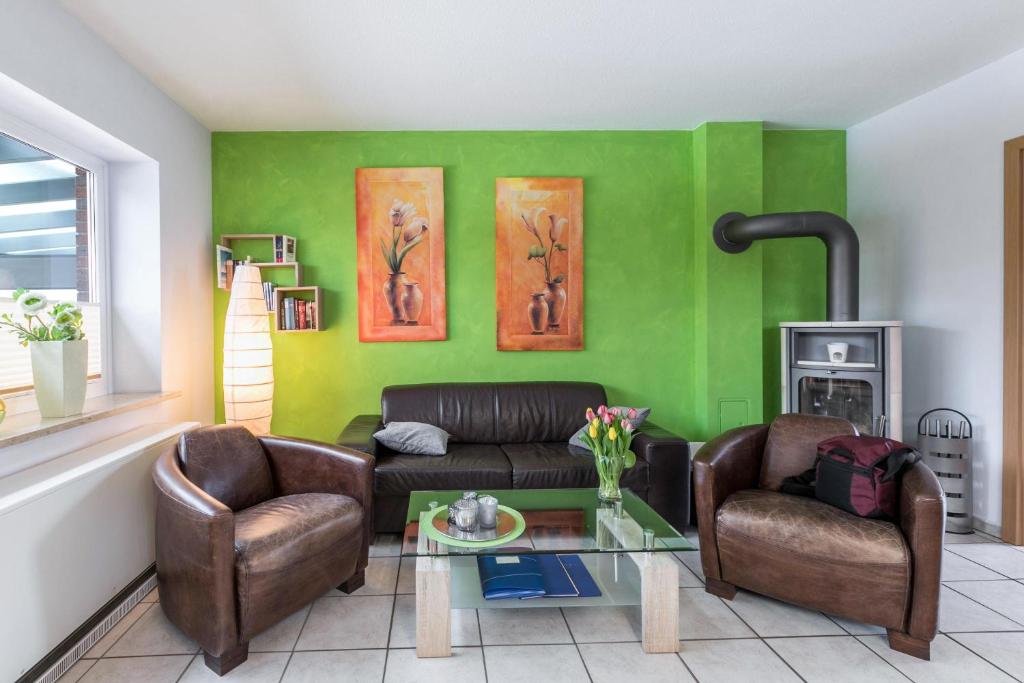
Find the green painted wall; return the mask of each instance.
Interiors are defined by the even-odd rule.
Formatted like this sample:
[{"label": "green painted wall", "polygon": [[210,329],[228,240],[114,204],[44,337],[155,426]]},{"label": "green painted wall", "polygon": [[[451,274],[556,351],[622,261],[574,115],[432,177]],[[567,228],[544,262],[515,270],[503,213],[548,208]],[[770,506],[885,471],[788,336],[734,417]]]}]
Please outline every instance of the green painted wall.
[{"label": "green painted wall", "polygon": [[[755,212],[798,198],[800,178],[812,179],[824,199],[845,196],[845,175],[817,170],[840,133],[764,132],[760,123],[708,124],[692,132],[563,132],[215,133],[213,137],[213,238],[228,232],[281,232],[296,236],[306,283],[324,287],[326,331],[314,334],[273,334],[276,371],[274,433],[332,441],[352,415],[379,410],[379,390],[386,384],[438,381],[591,380],[607,385],[612,401],[653,406],[655,422],[696,439],[713,435],[722,427],[721,399],[744,402],[749,422],[770,414],[762,348],[768,318],[815,304],[824,294],[799,289],[791,293],[769,282],[772,273],[786,266],[784,255],[777,264],[761,245],[738,257],[721,254],[710,244],[710,223],[724,210]],[[358,340],[355,252],[354,170],[359,167],[443,166],[445,173],[448,341],[362,344]],[[494,179],[498,176],[583,176],[585,185],[585,350],[580,352],[499,352],[495,350],[494,273]],[[216,289],[214,339],[218,418],[222,420],[221,349],[227,293]],[[271,279],[287,285],[287,276],[277,271]]]}]

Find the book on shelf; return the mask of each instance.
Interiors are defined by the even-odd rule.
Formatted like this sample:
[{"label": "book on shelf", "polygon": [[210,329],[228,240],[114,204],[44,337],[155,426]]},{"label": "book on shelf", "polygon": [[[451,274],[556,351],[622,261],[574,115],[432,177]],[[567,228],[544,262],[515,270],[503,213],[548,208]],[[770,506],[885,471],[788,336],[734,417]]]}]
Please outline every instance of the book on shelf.
[{"label": "book on shelf", "polygon": [[293,263],[296,259],[296,238],[285,235],[274,235],[274,263]]},{"label": "book on shelf", "polygon": [[478,556],[477,560],[483,596],[487,600],[516,598],[520,599],[543,598],[599,597],[602,593],[579,555],[543,554],[507,555]]},{"label": "book on shelf", "polygon": [[264,296],[268,312],[273,312],[275,309],[275,298],[274,293],[277,287],[273,283],[267,282],[262,283]]},{"label": "book on shelf", "polygon": [[279,314],[280,320],[278,330],[296,330],[317,329],[316,308],[314,301],[289,296],[282,298]]}]

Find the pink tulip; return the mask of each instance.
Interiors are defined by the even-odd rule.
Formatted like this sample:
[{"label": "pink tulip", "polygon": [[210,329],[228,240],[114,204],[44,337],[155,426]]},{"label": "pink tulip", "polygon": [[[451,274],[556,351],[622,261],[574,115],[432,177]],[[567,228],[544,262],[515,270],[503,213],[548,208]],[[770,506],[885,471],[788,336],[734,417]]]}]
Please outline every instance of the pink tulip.
[{"label": "pink tulip", "polygon": [[603,417],[607,414],[608,410],[607,406],[603,405],[603,404],[599,406],[597,410],[597,414],[603,418]]},{"label": "pink tulip", "polygon": [[590,408],[589,407],[586,411],[586,419],[588,423],[593,421],[595,419],[595,415],[594,411]]},{"label": "pink tulip", "polygon": [[621,415],[621,408],[617,407],[613,407],[611,410],[611,414],[617,417]]},{"label": "pink tulip", "polygon": [[602,420],[605,425],[611,425],[613,422],[613,417],[611,413],[605,412],[606,413],[602,416]]},{"label": "pink tulip", "polygon": [[628,418],[631,420],[635,420],[638,414],[635,408],[630,408],[627,413]]},{"label": "pink tulip", "polygon": [[633,425],[629,419],[623,419],[621,423],[622,430],[627,433],[631,433],[634,429]]}]

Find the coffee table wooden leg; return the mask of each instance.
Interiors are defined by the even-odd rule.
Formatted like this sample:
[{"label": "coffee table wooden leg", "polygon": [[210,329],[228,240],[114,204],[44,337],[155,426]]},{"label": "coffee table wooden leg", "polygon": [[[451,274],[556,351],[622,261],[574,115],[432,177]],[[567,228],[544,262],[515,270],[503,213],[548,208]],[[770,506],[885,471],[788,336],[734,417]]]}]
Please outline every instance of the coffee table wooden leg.
[{"label": "coffee table wooden leg", "polygon": [[451,657],[451,580],[450,563],[447,557],[421,557],[416,559],[416,651],[418,657]]},{"label": "coffee table wooden leg", "polygon": [[653,553],[633,554],[634,559],[641,558],[638,562],[641,574],[642,630],[642,648],[647,653],[666,653],[679,651],[679,606],[678,567],[669,553]]}]

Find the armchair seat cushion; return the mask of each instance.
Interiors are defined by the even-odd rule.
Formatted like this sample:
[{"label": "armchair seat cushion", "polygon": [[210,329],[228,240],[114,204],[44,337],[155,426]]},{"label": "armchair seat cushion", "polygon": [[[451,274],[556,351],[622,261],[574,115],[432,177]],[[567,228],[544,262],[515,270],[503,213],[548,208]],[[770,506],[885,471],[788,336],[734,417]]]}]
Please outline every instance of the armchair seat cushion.
[{"label": "armchair seat cushion", "polygon": [[891,522],[858,517],[814,499],[788,495],[772,491],[751,489],[737,492],[728,497],[717,511],[715,532],[717,537],[723,580],[764,594],[811,608],[842,614],[861,621],[898,629],[902,627],[910,595],[911,562],[909,549],[901,531]]},{"label": "armchair seat cushion", "polygon": [[406,496],[413,490],[453,490],[504,489],[511,488],[512,468],[501,449],[496,444],[454,443],[450,441],[446,455],[432,457],[399,453],[380,447],[377,454],[375,474],[375,494],[379,496]]},{"label": "armchair seat cushion", "polygon": [[235,569],[241,632],[244,641],[288,615],[296,604],[303,604],[319,597],[323,585],[337,585],[353,573],[363,540],[364,509],[352,498],[343,494],[304,493],[278,497],[237,512],[235,516]]},{"label": "armchair seat cushion", "polygon": [[[599,485],[593,454],[589,451],[561,442],[542,442],[521,444],[505,444],[501,446],[512,467],[512,488],[519,489],[576,488],[593,488]],[[642,458],[638,458],[634,467],[624,470],[620,482],[622,486],[645,498],[648,490],[648,464]]]}]

